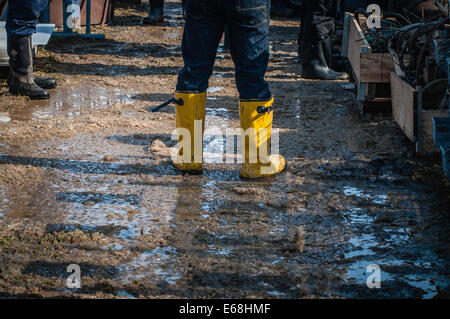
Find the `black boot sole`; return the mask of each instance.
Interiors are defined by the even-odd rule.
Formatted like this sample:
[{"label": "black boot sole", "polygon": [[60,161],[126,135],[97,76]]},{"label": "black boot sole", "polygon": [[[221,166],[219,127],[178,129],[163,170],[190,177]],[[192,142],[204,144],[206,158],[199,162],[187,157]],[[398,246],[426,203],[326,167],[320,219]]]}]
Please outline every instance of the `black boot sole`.
[{"label": "black boot sole", "polygon": [[162,18],[154,19],[144,18],[142,22],[145,25],[154,25],[159,24],[163,22],[164,22],[164,17],[160,17]]},{"label": "black boot sole", "polygon": [[[45,90],[53,89],[57,87],[57,83],[54,83],[50,85],[41,85],[36,81],[34,82],[40,87]],[[9,80],[7,80],[7,84],[9,87]]]},{"label": "black boot sole", "polygon": [[9,91],[12,95],[19,96],[26,96],[32,100],[43,100],[50,99],[50,95],[40,95],[36,96],[24,94],[19,90],[17,89],[10,89]]},{"label": "black boot sole", "polygon": [[47,85],[48,86],[40,85],[36,82],[37,85],[43,89],[47,90],[56,88],[57,86],[57,84]]}]

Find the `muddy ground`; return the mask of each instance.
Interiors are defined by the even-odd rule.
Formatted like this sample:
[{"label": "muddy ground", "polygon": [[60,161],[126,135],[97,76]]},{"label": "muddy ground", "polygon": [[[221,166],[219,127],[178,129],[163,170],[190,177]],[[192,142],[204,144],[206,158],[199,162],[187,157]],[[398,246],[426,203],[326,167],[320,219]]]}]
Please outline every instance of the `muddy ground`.
[{"label": "muddy ground", "polygon": [[[3,82],[0,91],[0,297],[163,298],[243,297],[282,298],[432,298],[449,286],[449,184],[443,177],[439,156],[418,157],[390,115],[360,115],[348,82],[305,81],[300,78],[301,70],[296,53],[298,21],[276,20],[271,21],[271,58],[267,78],[276,99],[275,126],[280,130],[280,151],[288,161],[286,174],[260,181],[242,181],[239,177],[239,164],[208,163],[202,176],[181,176],[170,165],[171,132],[174,127],[174,107],[152,114],[149,109],[171,98],[182,61],[180,49],[183,22],[179,1],[168,1],[165,22],[162,26],[143,26],[140,21],[145,15],[146,5],[119,4],[115,9],[114,24],[93,29],[106,35],[106,40],[52,39],[48,47],[39,51],[36,61],[36,74],[55,76],[59,83],[50,100],[38,102],[10,96]],[[220,46],[208,97],[205,151],[213,154],[220,146],[221,129],[239,126],[237,101],[232,59]],[[78,264],[81,269],[81,288],[73,290],[65,287],[68,264]],[[381,269],[381,289],[369,289],[366,284],[369,264],[377,264]]]}]

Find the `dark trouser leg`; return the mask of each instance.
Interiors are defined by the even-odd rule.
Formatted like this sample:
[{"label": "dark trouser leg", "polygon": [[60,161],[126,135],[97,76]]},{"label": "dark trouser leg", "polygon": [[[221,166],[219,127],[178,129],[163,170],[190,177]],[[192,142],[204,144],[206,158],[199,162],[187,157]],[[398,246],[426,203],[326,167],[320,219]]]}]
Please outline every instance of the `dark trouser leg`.
[{"label": "dark trouser leg", "polygon": [[149,12],[148,17],[144,18],[143,20],[143,24],[156,24],[162,22],[164,19],[164,0],[150,0],[149,3]]},{"label": "dark trouser leg", "polygon": [[39,17],[42,11],[46,8],[48,4],[48,0],[8,0],[8,9],[6,21],[6,29],[8,36],[13,36],[19,38],[25,36],[31,35],[35,32]]},{"label": "dark trouser leg", "polygon": [[206,1],[196,0],[188,0],[187,5],[186,20],[182,43],[182,52],[185,65],[178,77],[177,91],[184,92],[204,92],[208,87],[208,81],[212,73],[217,50],[220,41],[224,30],[225,21],[223,14],[216,2],[205,5]]},{"label": "dark trouser leg", "polygon": [[233,60],[235,64],[236,85],[240,95],[240,100],[267,100],[271,98],[271,93],[267,83],[264,79],[269,60],[269,44],[268,39],[270,16],[270,5],[269,0],[249,0],[240,2],[235,9],[233,16],[227,17],[227,23],[230,34],[230,48]]},{"label": "dark trouser leg", "polygon": [[317,0],[313,1],[304,1],[303,5],[302,22],[302,41],[322,40],[333,34],[335,29],[335,19],[338,1],[336,0]]}]

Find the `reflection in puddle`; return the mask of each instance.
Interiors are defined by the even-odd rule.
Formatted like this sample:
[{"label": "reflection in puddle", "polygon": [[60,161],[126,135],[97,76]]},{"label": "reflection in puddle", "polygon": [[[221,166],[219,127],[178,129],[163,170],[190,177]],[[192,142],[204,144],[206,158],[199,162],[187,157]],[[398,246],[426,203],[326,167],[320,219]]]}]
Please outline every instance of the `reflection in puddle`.
[{"label": "reflection in puddle", "polygon": [[[65,218],[65,223],[81,224],[85,226],[95,226],[110,225],[121,228],[115,237],[121,239],[132,239],[142,235],[151,233],[153,229],[169,224],[173,218],[172,211],[176,204],[176,187],[163,188],[160,186],[153,186],[141,191],[144,195],[139,200],[135,200],[135,195],[120,195],[114,194],[111,198],[111,193],[100,197],[102,201],[89,200],[82,202],[72,201],[60,202],[61,209],[73,212]],[[113,193],[115,187],[120,188],[120,186],[110,186],[108,187],[98,187],[98,190],[102,190],[105,192]],[[120,191],[127,192],[128,187],[124,187]],[[128,192],[131,192],[131,185]],[[94,196],[98,198],[98,193]]]},{"label": "reflection in puddle", "polygon": [[164,33],[164,37],[170,39],[175,39],[179,37],[180,37],[180,33],[176,32],[172,32],[170,33]]},{"label": "reflection in puddle", "polygon": [[[423,290],[421,298],[425,299],[429,299],[435,296],[438,292],[438,287],[445,287],[448,285],[448,281],[446,277],[438,276],[426,267],[414,267],[410,272],[424,272],[420,274],[412,274],[408,273],[408,270],[411,266],[408,261],[394,258],[390,259],[381,259],[377,260],[372,258],[365,260],[360,260],[351,264],[346,269],[345,281],[354,283],[365,286],[368,278],[371,274],[370,272],[366,272],[369,265],[374,264],[379,265],[381,272],[381,289],[401,284],[411,286]],[[402,269],[407,271],[406,272],[394,273],[393,269],[397,271]],[[413,295],[403,295],[404,298],[409,298],[414,297]],[[433,261],[437,261],[436,257],[431,257]]]},{"label": "reflection in puddle", "polygon": [[360,208],[352,208],[347,211],[343,212],[343,216],[347,223],[350,224],[364,224],[368,225],[375,220],[374,219],[374,218],[368,215]]},{"label": "reflection in puddle", "polygon": [[[430,252],[423,253],[418,263],[414,265],[414,273],[403,271],[411,266],[411,262],[406,256],[404,260],[395,254],[396,249],[402,245],[408,245],[413,240],[410,236],[412,230],[408,227],[383,226],[375,223],[374,213],[359,207],[352,207],[342,213],[344,227],[353,234],[347,241],[349,248],[344,254],[344,258],[350,262],[345,268],[344,281],[354,283],[365,287],[368,277],[373,273],[367,273],[367,267],[372,264],[378,265],[381,270],[381,287],[386,287],[399,285],[409,285],[423,290],[422,298],[430,298],[437,294],[437,286],[447,286],[446,278],[427,270],[432,263],[438,264],[442,263],[437,256]],[[371,200],[374,204],[385,204],[388,199],[388,195],[370,195],[358,188],[346,186],[343,190],[344,195]],[[388,257],[379,251],[388,252]]]},{"label": "reflection in puddle", "polygon": [[[226,159],[226,143],[227,138],[226,134],[232,132],[232,112],[226,108],[220,107],[207,107],[206,112],[206,119],[203,143],[204,157],[205,163],[223,163]],[[210,88],[213,92],[221,91],[222,87],[214,87]]]},{"label": "reflection in puddle", "polygon": [[208,245],[209,249],[206,251],[210,254],[223,256],[227,256],[231,254],[233,250],[225,248],[221,247],[218,247],[214,245]]},{"label": "reflection in puddle", "polygon": [[153,280],[160,281],[162,280],[166,282],[170,285],[176,284],[178,280],[182,278],[181,274],[177,272],[172,261],[172,259],[176,257],[177,252],[175,248],[171,247],[165,247],[161,248],[159,247],[149,251],[145,252],[135,258],[130,262],[119,267],[121,276],[119,280],[125,283],[130,283],[134,281],[148,278]]},{"label": "reflection in puddle", "polygon": [[422,289],[425,293],[422,297],[424,299],[430,299],[435,296],[438,292],[436,283],[433,283],[433,280],[430,278],[424,278],[418,275],[410,274],[412,275],[406,275],[405,277],[409,285]]},{"label": "reflection in puddle", "polygon": [[10,121],[11,121],[11,119],[9,115],[9,113],[4,112],[0,112],[0,123],[6,123]]},{"label": "reflection in puddle", "polygon": [[365,256],[374,254],[374,252],[370,249],[377,246],[378,244],[375,239],[374,235],[370,234],[363,234],[357,237],[352,237],[349,241],[350,244],[354,247],[351,251],[344,254],[346,260],[357,256]]},{"label": "reflection in puddle", "polygon": [[56,89],[52,91],[51,98],[46,101],[32,101],[33,107],[28,107],[18,106],[11,109],[9,116],[14,120],[32,120],[57,117],[62,116],[70,118],[74,118],[82,114],[87,111],[94,110],[102,110],[107,109],[117,104],[124,105],[129,105],[133,103],[132,89],[130,92],[125,92],[119,89],[108,89],[104,87],[81,87],[70,89]]},{"label": "reflection in puddle", "polygon": [[218,92],[224,89],[224,87],[211,87],[209,88],[208,88],[207,92],[210,93]]},{"label": "reflection in puddle", "polygon": [[118,243],[112,243],[110,244],[109,244],[103,247],[105,250],[118,251],[122,251],[124,247],[124,246]]},{"label": "reflection in puddle", "polygon": [[120,290],[122,291],[117,292],[117,296],[123,297],[131,299],[136,299],[136,296],[133,295],[124,290]]},{"label": "reflection in puddle", "polygon": [[[346,274],[344,278],[347,281],[354,282],[361,285],[366,285],[368,276],[371,274],[367,271],[367,267],[372,264],[378,264],[373,262],[367,261],[357,261],[348,266],[346,270]],[[391,279],[390,275],[384,271],[381,265],[381,287],[386,281]]]},{"label": "reflection in puddle", "polygon": [[348,186],[345,186],[343,189],[344,194],[347,196],[355,196],[361,198],[372,200],[373,203],[379,204],[381,205],[386,203],[388,198],[387,195],[383,194],[379,195],[373,195],[367,194],[357,188]]}]

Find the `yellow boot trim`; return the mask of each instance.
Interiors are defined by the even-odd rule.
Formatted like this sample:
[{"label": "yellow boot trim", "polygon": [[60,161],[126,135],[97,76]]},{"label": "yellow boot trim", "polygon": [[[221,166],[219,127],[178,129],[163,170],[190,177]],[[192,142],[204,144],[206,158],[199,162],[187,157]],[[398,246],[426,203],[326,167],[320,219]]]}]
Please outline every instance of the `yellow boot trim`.
[{"label": "yellow boot trim", "polygon": [[[176,104],[176,127],[178,131],[178,145],[180,148],[177,154],[176,159],[173,163],[175,167],[183,171],[201,171],[203,167],[203,152],[202,147],[205,122],[206,92],[196,93],[175,92],[175,98],[183,101],[183,105]],[[190,140],[183,137],[187,135],[190,136]],[[190,148],[190,154],[184,151]]]},{"label": "yellow boot trim", "polygon": [[[272,107],[274,99],[267,101],[240,101],[240,117],[241,127],[244,131],[242,138],[242,148],[244,152],[244,162],[239,176],[246,178],[257,178],[274,175],[280,173],[285,169],[286,163],[284,157],[276,154],[267,156],[270,142],[273,118],[273,112]],[[271,110],[268,112],[258,113],[259,106]],[[248,144],[246,140],[248,136]]]}]

